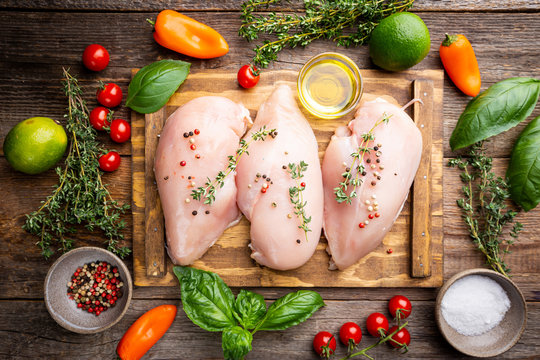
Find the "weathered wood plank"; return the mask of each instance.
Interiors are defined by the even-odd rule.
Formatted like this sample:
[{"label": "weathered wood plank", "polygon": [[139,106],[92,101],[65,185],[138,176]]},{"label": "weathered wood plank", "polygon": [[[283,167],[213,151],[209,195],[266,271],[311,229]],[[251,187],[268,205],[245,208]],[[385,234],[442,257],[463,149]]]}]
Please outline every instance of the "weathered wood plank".
[{"label": "weathered wood plank", "polygon": [[[139,67],[161,58],[175,58],[192,62],[192,72],[202,69],[236,69],[252,57],[251,45],[236,35],[240,23],[236,13],[211,13],[193,12],[192,16],[213,26],[226,37],[231,48],[230,54],[214,60],[196,60],[174,53],[155,44],[145,20],[156,13],[122,13],[118,14],[102,13],[69,13],[43,12],[37,13],[2,11],[0,15],[0,96],[3,100],[3,105],[0,109],[0,138],[4,137],[12,126],[28,117],[40,115],[62,120],[66,104],[60,84],[62,66],[69,66],[74,74],[78,74],[86,93],[89,106],[93,108],[96,104],[94,95],[98,79],[117,82],[126,94],[132,68]],[[488,16],[470,13],[423,13],[422,16],[431,32],[432,46],[427,58],[412,69],[442,69],[438,54],[439,42],[443,39],[445,32],[466,34],[475,48],[483,78],[483,90],[496,81],[515,76],[532,76],[540,74],[536,34],[540,33],[540,17],[536,14],[493,13]],[[310,57],[323,51],[334,50],[346,53],[362,68],[374,68],[369,58],[367,46],[349,49],[337,48],[333,43],[326,41],[317,41],[305,49],[284,50],[271,68],[298,70]],[[460,93],[446,78],[444,90],[445,96],[443,111],[444,125],[444,138],[448,139],[460,114],[470,98]],[[111,65],[102,72],[94,73],[83,69],[80,58],[84,47],[93,42],[103,43],[111,54]],[[522,124],[500,136],[487,147],[490,155],[498,157],[508,157],[513,143],[526,124]],[[131,150],[129,144],[113,144],[104,133],[101,138],[107,146],[119,150],[123,154],[129,154]],[[120,107],[117,116],[129,119],[128,108]],[[443,152],[448,158],[452,153],[446,140]],[[532,115],[540,115],[540,106]],[[106,27],[100,26],[103,22],[111,25]]]},{"label": "weathered wood plank", "polygon": [[[74,358],[81,359],[112,358],[119,340],[130,325],[142,314],[151,308],[166,303],[181,305],[179,300],[168,301],[158,300],[133,300],[125,317],[116,325],[103,333],[92,335],[81,335],[69,332],[58,326],[49,315],[42,301],[0,301],[0,357],[14,359],[27,359]],[[327,306],[316,313],[304,323],[284,331],[276,332],[261,331],[254,335],[253,350],[246,359],[272,360],[277,358],[290,359],[319,359],[312,349],[312,338],[318,331],[325,330],[337,334],[341,325],[348,321],[355,321],[361,326],[363,334],[362,345],[367,346],[374,343],[374,338],[369,335],[365,328],[365,320],[370,313],[377,311],[387,314],[387,300],[379,301],[326,301]],[[222,359],[221,338],[219,333],[206,332],[194,325],[180,308],[175,321],[163,337],[147,354],[146,358],[189,359]],[[409,319],[409,329],[412,339],[409,353],[398,357],[408,359],[469,359],[456,351],[440,336],[433,315],[434,301],[412,301],[413,312]],[[528,303],[528,318],[527,327],[519,342],[510,350],[497,358],[502,359],[512,359],[535,358],[540,352],[540,303]],[[374,349],[368,353],[376,359],[394,358],[397,354],[386,345]],[[344,355],[346,351],[345,346],[338,344],[337,354]]]},{"label": "weathered wood plank", "polygon": [[[54,10],[115,11],[160,11],[164,9],[174,9],[178,11],[199,11],[203,9],[210,11],[239,11],[244,0],[214,0],[210,1],[190,0],[179,2],[173,0],[145,1],[124,0],[111,2],[104,0],[87,1],[83,2],[75,0],[60,0],[56,1],[34,0],[28,1],[6,0],[0,4],[0,8],[7,8],[31,10]],[[451,0],[416,0],[412,10],[417,11],[532,11],[540,9],[540,2],[536,0],[517,0],[507,1],[485,0],[461,0],[457,3]],[[303,10],[303,1],[299,0],[282,1],[282,3],[271,9],[286,10]]]}]

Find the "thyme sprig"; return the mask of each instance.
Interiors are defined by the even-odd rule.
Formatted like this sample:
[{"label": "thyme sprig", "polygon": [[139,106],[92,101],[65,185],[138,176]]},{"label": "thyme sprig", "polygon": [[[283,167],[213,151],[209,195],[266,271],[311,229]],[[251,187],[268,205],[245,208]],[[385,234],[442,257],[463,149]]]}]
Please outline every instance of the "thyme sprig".
[{"label": "thyme sprig", "polygon": [[59,178],[59,183],[55,185],[53,193],[47,197],[40,208],[28,215],[23,228],[41,239],[35,244],[41,248],[43,256],[48,258],[55,253],[54,246],[63,252],[70,250],[74,244],[74,240],[70,235],[76,233],[75,224],[83,224],[88,230],[93,231],[96,227],[103,231],[107,239],[107,249],[122,257],[127,256],[132,250],[119,244],[124,237],[122,231],[126,225],[120,217],[130,206],[126,204],[121,205],[113,199],[102,181],[98,160],[99,156],[106,152],[102,145],[96,139],[97,133],[89,123],[87,106],[82,97],[82,91],[76,78],[69,74],[68,70],[64,69],[64,91],[68,99],[68,112],[65,116],[67,122],[66,127],[70,143],[64,168],[57,167],[56,172]]},{"label": "thyme sprig", "polygon": [[[351,166],[347,167],[345,172],[342,173],[343,181],[339,183],[338,187],[334,188],[335,199],[339,203],[347,202],[347,204],[351,204],[353,198],[357,196],[356,188],[363,183],[361,176],[365,174],[365,169],[363,162],[366,153],[370,154],[370,151],[375,149],[369,144],[375,140],[375,136],[373,132],[377,126],[383,123],[387,124],[392,116],[392,114],[383,113],[382,117],[378,120],[375,123],[369,131],[361,135],[361,142],[356,152],[355,152],[350,155],[353,159]],[[348,195],[347,192],[349,186],[353,187]],[[353,179],[353,170],[357,171]]]},{"label": "thyme sprig", "polygon": [[[461,179],[464,184],[462,190],[464,197],[456,201],[462,212],[462,217],[468,229],[470,236],[477,247],[485,256],[488,265],[495,270],[508,277],[511,270],[504,261],[505,254],[510,253],[509,248],[517,238],[524,225],[519,222],[513,222],[517,212],[507,208],[506,202],[510,197],[506,181],[492,172],[492,158],[485,155],[485,151],[482,141],[471,147],[467,157],[460,157],[450,160],[448,165],[462,170]],[[514,223],[508,233],[510,238],[502,238],[505,226]]]},{"label": "thyme sprig", "polygon": [[242,24],[239,30],[239,35],[249,41],[257,40],[261,34],[271,34],[276,40],[264,40],[262,44],[255,47],[254,63],[264,68],[277,59],[277,54],[285,47],[293,48],[299,46],[305,47],[316,39],[331,39],[336,42],[338,46],[356,46],[364,44],[369,38],[373,30],[383,18],[396,12],[405,11],[413,5],[414,0],[334,0],[330,1],[312,0],[304,0],[305,13],[301,15],[297,14],[278,14],[272,12],[255,16],[254,12],[263,10],[268,11],[271,5],[278,4],[281,0],[249,0],[243,3],[241,16]]},{"label": "thyme sprig", "polygon": [[289,163],[287,170],[293,180],[296,180],[296,186],[290,187],[289,192],[290,200],[294,207],[294,212],[301,221],[301,225],[297,226],[304,231],[306,241],[308,241],[307,233],[311,231],[308,225],[311,221],[311,216],[307,217],[305,211],[305,207],[308,202],[303,200],[303,191],[305,190],[305,186],[300,183],[300,179],[304,177],[304,172],[308,169],[308,164],[301,160],[299,164]]},{"label": "thyme sprig", "polygon": [[248,141],[241,139],[239,143],[239,147],[234,156],[230,155],[228,157],[228,164],[225,171],[219,171],[215,179],[213,180],[208,178],[204,185],[192,190],[191,195],[192,198],[199,201],[204,198],[204,204],[212,204],[215,200],[215,196],[218,188],[222,188],[224,185],[224,181],[229,174],[235,170],[242,155],[245,154],[249,155],[248,149],[250,144],[254,141],[264,141],[269,135],[273,138],[278,135],[276,129],[267,130],[266,126],[262,126],[259,130],[251,134],[251,139]]}]

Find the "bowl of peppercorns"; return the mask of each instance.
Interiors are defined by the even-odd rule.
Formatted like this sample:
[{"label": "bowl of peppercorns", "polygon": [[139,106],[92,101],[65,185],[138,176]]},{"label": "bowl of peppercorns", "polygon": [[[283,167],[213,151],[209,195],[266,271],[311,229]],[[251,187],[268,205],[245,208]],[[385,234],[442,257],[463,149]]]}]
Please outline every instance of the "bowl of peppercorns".
[{"label": "bowl of peppercorns", "polygon": [[109,251],[95,247],[82,247],[70,251],[62,256],[51,266],[46,277],[44,286],[45,290],[44,298],[47,309],[55,321],[64,328],[77,333],[86,334],[98,333],[109,328],[118,322],[125,314],[130,304],[132,293],[132,281],[130,273],[123,261]]}]

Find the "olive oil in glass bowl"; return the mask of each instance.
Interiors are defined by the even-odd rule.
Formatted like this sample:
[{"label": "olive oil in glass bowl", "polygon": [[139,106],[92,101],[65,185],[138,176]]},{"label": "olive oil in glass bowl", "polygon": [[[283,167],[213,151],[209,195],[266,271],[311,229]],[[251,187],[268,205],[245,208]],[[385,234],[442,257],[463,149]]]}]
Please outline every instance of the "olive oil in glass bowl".
[{"label": "olive oil in glass bowl", "polygon": [[338,53],[328,52],[317,55],[309,60],[302,68],[299,73],[297,85],[299,98],[304,108],[312,114],[320,118],[328,119],[332,119],[340,117],[352,111],[357,105],[361,97],[363,89],[362,79],[358,68],[354,62],[348,57]]}]

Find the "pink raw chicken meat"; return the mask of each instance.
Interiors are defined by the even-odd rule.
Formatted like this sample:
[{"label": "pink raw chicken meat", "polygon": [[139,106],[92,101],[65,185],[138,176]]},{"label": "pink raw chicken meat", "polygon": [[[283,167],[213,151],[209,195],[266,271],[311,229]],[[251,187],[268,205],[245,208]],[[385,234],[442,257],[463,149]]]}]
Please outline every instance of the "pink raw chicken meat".
[{"label": "pink raw chicken meat", "polygon": [[[161,133],[155,159],[155,175],[164,212],[168,253],[175,264],[186,265],[193,263],[207,251],[227,228],[237,223],[241,215],[236,204],[236,188],[234,174],[230,174],[224,181],[224,186],[217,190],[214,203],[206,206],[203,199],[199,201],[192,199],[190,194],[195,187],[204,186],[207,178],[214,179],[219,172],[227,168],[229,155],[234,155],[238,147],[239,140],[245,132],[250,119],[248,109],[224,97],[208,96],[194,99],[177,109],[168,119]],[[195,132],[201,132],[185,138],[184,133]],[[190,149],[191,144],[195,146],[195,150]]]},{"label": "pink raw chicken meat", "polygon": [[[249,147],[249,155],[242,156],[237,167],[238,204],[242,212],[251,223],[251,257],[261,264],[277,270],[287,270],[299,267],[309,260],[317,247],[322,227],[323,201],[322,181],[317,142],[309,124],[300,111],[290,88],[286,84],[276,88],[259,110],[254,125],[245,137],[246,141],[251,140],[251,134],[265,126],[267,130],[276,129],[278,134],[275,138],[269,137],[264,141],[253,141]],[[301,185],[301,181],[305,183],[303,194],[303,201],[307,202],[304,209],[306,214],[311,220],[308,225],[311,231],[307,233],[307,241],[304,231],[297,227],[303,223],[294,213],[294,207],[290,199],[289,188]],[[283,166],[299,163],[303,161],[309,165],[303,176],[297,183]],[[268,184],[267,192],[262,193],[263,184]]]},{"label": "pink raw chicken meat", "polygon": [[[332,137],[325,154],[322,168],[325,197],[324,201],[324,229],[328,244],[328,251],[332,257],[330,268],[344,269],[351,266],[378,246],[397,218],[403,206],[419,165],[422,149],[422,137],[412,119],[401,108],[379,98],[373,101],[365,103],[358,109],[353,120],[348,125],[338,128]],[[373,132],[375,139],[369,142],[370,152],[365,154],[363,164],[367,175],[359,177],[364,181],[356,189],[357,195],[350,204],[336,202],[335,188],[344,180],[342,175],[353,162],[352,153],[357,152],[362,140],[362,135],[368,133],[377,121],[385,116],[389,116],[388,123],[382,123],[376,127]],[[352,185],[348,186],[347,195],[352,191]],[[357,172],[353,168],[352,173],[353,179]]]}]

